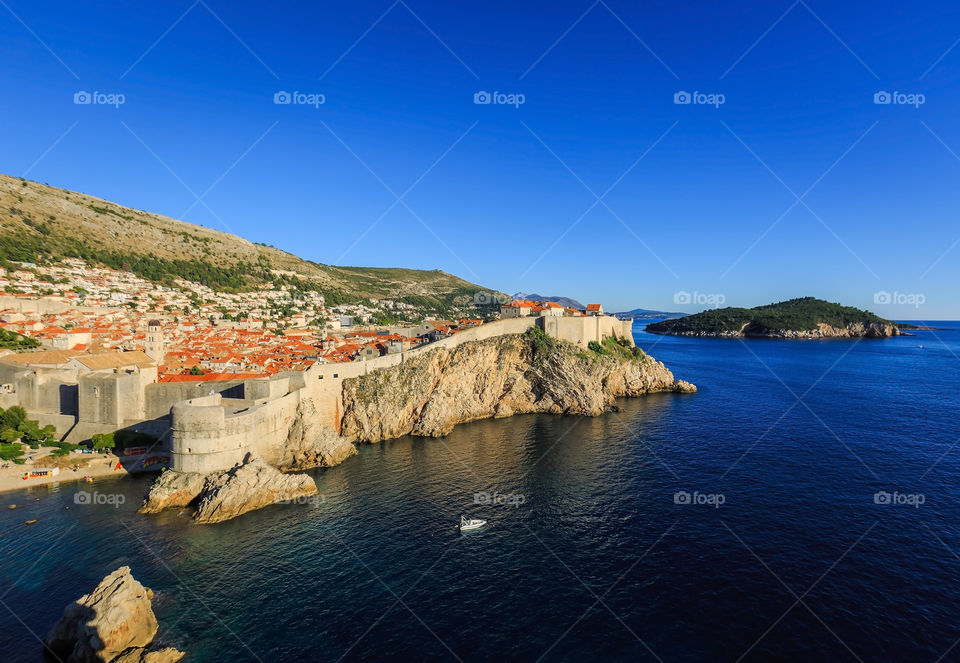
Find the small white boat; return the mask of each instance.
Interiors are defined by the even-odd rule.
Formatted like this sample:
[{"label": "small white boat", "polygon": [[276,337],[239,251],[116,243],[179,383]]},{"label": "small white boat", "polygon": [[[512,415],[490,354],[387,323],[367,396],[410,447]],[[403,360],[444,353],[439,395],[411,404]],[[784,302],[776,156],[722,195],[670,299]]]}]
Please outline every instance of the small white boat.
[{"label": "small white boat", "polygon": [[478,529],[486,525],[487,521],[478,519],[467,519],[463,516],[461,516],[460,529],[462,531],[468,531]]},{"label": "small white boat", "polygon": [[923,349],[925,347],[921,344],[917,346],[919,349]]}]

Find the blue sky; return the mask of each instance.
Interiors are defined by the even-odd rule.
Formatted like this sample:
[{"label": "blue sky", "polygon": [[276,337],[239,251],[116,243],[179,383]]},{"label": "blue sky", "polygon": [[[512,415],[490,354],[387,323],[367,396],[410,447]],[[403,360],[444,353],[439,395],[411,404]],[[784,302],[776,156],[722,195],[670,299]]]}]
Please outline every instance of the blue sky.
[{"label": "blue sky", "polygon": [[[437,3],[413,0],[362,3],[240,2],[88,3],[4,0],[0,4],[2,146],[0,170],[237,234],[325,263],[442,269],[495,289],[567,295],[615,309],[641,307],[691,311],[719,302],[748,306],[810,294],[902,319],[958,319],[960,304],[955,289],[960,269],[958,206],[960,199],[960,44],[960,6],[946,2],[623,2]],[[75,93],[123,94],[123,105],[74,104]],[[279,91],[324,95],[322,105],[273,103]],[[480,92],[523,95],[520,105],[473,103]],[[674,103],[681,90],[707,100],[720,103]],[[892,104],[873,103],[880,91],[902,93]]]}]

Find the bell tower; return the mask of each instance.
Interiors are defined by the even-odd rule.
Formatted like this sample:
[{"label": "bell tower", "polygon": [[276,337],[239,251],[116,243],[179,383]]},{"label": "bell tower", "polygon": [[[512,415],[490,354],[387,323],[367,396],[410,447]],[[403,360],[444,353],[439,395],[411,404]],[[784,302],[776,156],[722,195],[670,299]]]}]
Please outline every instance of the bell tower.
[{"label": "bell tower", "polygon": [[162,364],[165,356],[165,346],[162,327],[159,320],[151,320],[148,324],[145,345],[145,353],[158,364]]}]

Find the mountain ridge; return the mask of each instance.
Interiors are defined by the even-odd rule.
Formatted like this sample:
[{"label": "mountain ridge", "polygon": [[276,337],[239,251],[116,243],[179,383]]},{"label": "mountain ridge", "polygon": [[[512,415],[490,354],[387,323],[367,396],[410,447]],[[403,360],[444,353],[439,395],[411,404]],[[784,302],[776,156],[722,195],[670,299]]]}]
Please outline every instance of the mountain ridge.
[{"label": "mountain ridge", "polygon": [[530,294],[519,292],[513,295],[514,299],[537,301],[554,302],[566,307],[582,310],[587,309],[584,305],[575,299],[563,296],[545,296],[534,293]]},{"label": "mountain ridge", "polygon": [[491,290],[439,270],[421,270],[402,268],[338,266],[314,262],[265,244],[255,243],[239,236],[128,207],[85,194],[0,174],[0,261],[34,262],[72,257],[132,272],[156,283],[169,283],[176,278],[194,281],[223,292],[254,290],[271,282],[322,292],[329,304],[352,303],[364,299],[391,299],[444,312],[454,307],[477,310],[476,294]]}]

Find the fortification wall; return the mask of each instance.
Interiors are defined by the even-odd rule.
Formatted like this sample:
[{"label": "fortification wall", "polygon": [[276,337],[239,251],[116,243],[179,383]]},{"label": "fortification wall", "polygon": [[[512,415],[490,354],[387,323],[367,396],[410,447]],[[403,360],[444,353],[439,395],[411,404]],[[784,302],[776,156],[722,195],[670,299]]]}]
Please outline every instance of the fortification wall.
[{"label": "fortification wall", "polygon": [[145,418],[152,419],[168,415],[176,403],[187,400],[209,395],[211,390],[226,397],[241,397],[245,395],[245,380],[227,380],[212,382],[176,382],[147,384],[144,390],[144,402]]},{"label": "fortification wall", "polygon": [[570,342],[581,347],[585,347],[592,341],[598,342],[607,337],[614,336],[627,339],[633,344],[631,323],[622,321],[610,316],[589,316],[571,318],[549,317],[539,318],[541,326],[547,334],[562,340]]},{"label": "fortification wall", "polygon": [[274,400],[259,402],[237,411],[224,407],[222,397],[218,394],[191,399],[174,405],[172,411],[172,439],[171,446],[173,470],[206,473],[228,469],[241,461],[248,452],[253,451],[269,462],[278,462],[291,426],[297,413],[300,396],[299,392],[292,392]]},{"label": "fortification wall", "polygon": [[127,420],[141,420],[146,418],[144,410],[145,379],[140,373],[101,373],[95,372],[80,377],[79,383],[79,420],[86,423],[113,425],[119,427]]},{"label": "fortification wall", "polygon": [[[472,328],[411,351],[386,355],[365,361],[313,365],[302,374],[302,379],[292,380],[289,376],[249,380],[245,384],[248,407],[239,410],[226,406],[220,394],[204,395],[174,404],[172,408],[172,439],[173,469],[188,472],[210,472],[228,469],[241,461],[248,451],[253,451],[269,462],[278,462],[291,427],[297,417],[300,403],[312,399],[319,422],[339,433],[342,413],[342,381],[374,371],[399,365],[407,360],[442,348],[453,349],[465,343],[510,334],[520,334],[537,324],[552,336],[583,346],[592,341],[613,335],[633,339],[629,332],[624,333],[624,323],[608,316],[578,318],[528,317],[507,319]],[[201,383],[209,391],[212,383]]]},{"label": "fortification wall", "polygon": [[74,308],[71,303],[63,300],[47,298],[28,298],[5,295],[0,295],[0,309],[12,309],[19,313],[38,313],[42,315],[59,313],[70,310]]}]

